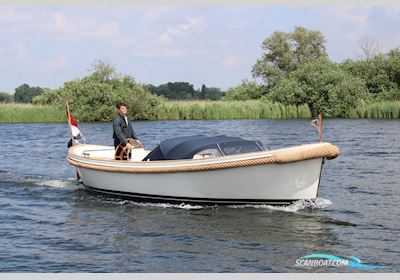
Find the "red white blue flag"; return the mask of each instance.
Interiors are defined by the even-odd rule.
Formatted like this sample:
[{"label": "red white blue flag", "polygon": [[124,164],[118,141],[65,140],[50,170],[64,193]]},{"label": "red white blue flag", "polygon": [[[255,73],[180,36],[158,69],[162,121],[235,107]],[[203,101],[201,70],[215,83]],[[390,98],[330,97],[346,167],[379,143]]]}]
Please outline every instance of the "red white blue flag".
[{"label": "red white blue flag", "polygon": [[72,136],[68,144],[68,148],[69,147],[73,145],[79,144],[79,140],[83,138],[83,136],[78,127],[77,121],[74,118],[72,114],[70,114],[69,110],[68,97],[66,100],[66,111],[71,132],[71,136]]},{"label": "red white blue flag", "polygon": [[78,127],[78,125],[72,114],[69,114],[70,122],[70,126],[72,135],[74,138],[81,139],[82,137],[82,135]]}]

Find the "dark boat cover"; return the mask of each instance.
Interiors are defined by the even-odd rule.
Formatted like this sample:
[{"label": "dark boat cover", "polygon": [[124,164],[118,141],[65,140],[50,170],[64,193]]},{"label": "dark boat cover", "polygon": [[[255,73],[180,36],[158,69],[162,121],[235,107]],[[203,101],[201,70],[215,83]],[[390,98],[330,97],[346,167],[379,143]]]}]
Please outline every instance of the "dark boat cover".
[{"label": "dark boat cover", "polygon": [[198,135],[196,136],[187,136],[169,139],[163,141],[146,156],[143,161],[188,159],[192,159],[194,155],[204,150],[211,149],[216,149],[223,155],[227,155],[260,151],[265,150],[260,141],[251,141],[245,140],[239,137],[231,137],[223,135],[210,137]]}]

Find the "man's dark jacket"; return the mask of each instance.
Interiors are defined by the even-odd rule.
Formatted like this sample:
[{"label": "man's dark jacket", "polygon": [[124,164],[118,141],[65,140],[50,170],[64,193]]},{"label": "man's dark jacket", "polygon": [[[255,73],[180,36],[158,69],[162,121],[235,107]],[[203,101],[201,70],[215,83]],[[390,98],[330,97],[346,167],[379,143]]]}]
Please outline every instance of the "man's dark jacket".
[{"label": "man's dark jacket", "polygon": [[133,129],[132,128],[131,122],[128,117],[128,124],[126,124],[125,119],[124,117],[119,114],[117,114],[113,122],[113,130],[114,146],[116,147],[120,144],[124,145],[124,147],[127,143],[127,138],[130,138],[137,139],[136,135]]}]

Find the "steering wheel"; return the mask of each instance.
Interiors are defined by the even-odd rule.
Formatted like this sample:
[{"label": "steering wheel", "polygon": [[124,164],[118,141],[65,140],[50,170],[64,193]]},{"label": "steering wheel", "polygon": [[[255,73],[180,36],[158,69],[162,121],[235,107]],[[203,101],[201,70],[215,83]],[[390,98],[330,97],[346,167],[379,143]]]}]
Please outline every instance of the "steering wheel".
[{"label": "steering wheel", "polygon": [[[120,151],[119,155],[115,154],[115,158],[120,160],[129,159],[130,149],[128,149],[125,145]],[[141,142],[139,140],[131,138],[129,138],[128,137],[127,142],[131,144],[132,147],[132,149],[138,149],[143,147]],[[136,144],[132,145],[134,143]]]}]

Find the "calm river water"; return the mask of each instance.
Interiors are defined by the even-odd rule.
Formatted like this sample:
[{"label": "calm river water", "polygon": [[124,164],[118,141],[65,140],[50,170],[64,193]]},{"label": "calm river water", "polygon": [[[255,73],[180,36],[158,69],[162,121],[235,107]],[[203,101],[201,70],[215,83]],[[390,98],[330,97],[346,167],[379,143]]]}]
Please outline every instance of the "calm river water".
[{"label": "calm river water", "polygon": [[[230,207],[204,207],[192,205],[143,204],[89,194],[74,179],[75,170],[65,162],[69,132],[67,124],[0,124],[0,272],[400,272],[400,221],[399,217],[400,183],[400,124],[398,120],[339,120],[325,120],[325,140],[338,146],[342,153],[337,159],[326,162],[323,171],[319,197],[315,203],[303,201],[287,207],[256,206]],[[155,147],[160,140],[177,136],[201,134],[212,135],[222,134],[260,140],[270,149],[318,141],[317,132],[311,128],[308,120],[229,120],[225,121],[162,121],[134,122],[135,130],[147,149]],[[306,255],[318,253],[334,255],[348,259],[352,256],[359,258],[363,264],[383,266],[379,269],[370,270],[348,267],[296,267],[296,260]],[[112,123],[82,123],[80,127],[88,143],[112,145]]]}]

